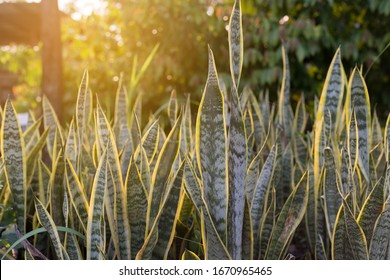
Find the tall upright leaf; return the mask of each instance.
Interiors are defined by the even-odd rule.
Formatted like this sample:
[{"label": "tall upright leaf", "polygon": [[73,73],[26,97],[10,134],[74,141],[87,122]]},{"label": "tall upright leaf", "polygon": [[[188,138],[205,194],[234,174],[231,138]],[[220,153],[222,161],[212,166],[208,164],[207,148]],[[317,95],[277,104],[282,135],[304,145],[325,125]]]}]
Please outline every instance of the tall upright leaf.
[{"label": "tall upright leaf", "polygon": [[228,33],[229,38],[230,60],[230,69],[233,83],[234,87],[238,89],[240,80],[243,62],[243,40],[242,19],[241,4],[241,0],[236,0],[234,4],[232,13],[230,19]]},{"label": "tall upright leaf", "polygon": [[334,158],[332,151],[328,146],[325,150],[325,161],[324,184],[323,188],[324,192],[324,205],[325,215],[329,237],[333,236],[332,235],[337,214],[342,202],[341,196],[339,192],[339,183],[337,178],[336,169]]},{"label": "tall upright leaf", "polygon": [[104,198],[107,180],[107,152],[105,151],[102,156],[95,176],[92,189],[88,219],[86,239],[87,246],[86,257],[87,260],[94,260],[103,259],[104,257],[102,253],[105,251],[105,245],[103,241],[102,223],[103,217],[103,210]]},{"label": "tall upright leaf", "polygon": [[53,152],[57,152],[53,149],[55,149],[54,142],[56,135],[56,133],[58,133],[57,138],[58,136],[57,143],[63,144],[63,138],[60,125],[58,119],[58,118],[51,104],[46,96],[43,96],[42,103],[43,108],[43,112],[44,128],[49,130],[49,132],[47,140],[47,147],[49,154],[53,161],[56,160],[55,155],[53,159]]},{"label": "tall upright leaf", "polygon": [[233,87],[231,98],[232,98],[230,123],[229,130],[229,136],[228,167],[229,189],[228,214],[227,231],[228,229],[228,245],[229,251],[233,259],[241,259],[242,246],[242,234],[244,218],[245,198],[245,183],[246,163],[247,161],[246,156],[247,150],[246,143],[245,128],[239,102],[239,98],[236,89]]},{"label": "tall upright leaf", "polygon": [[218,80],[218,76],[215,65],[213,53],[209,47],[209,66],[208,77],[199,108],[196,126],[196,154],[200,171],[202,175],[204,197],[210,208],[210,215],[222,240],[226,241],[227,199],[227,142],[224,107],[224,98],[219,86]]},{"label": "tall upright leaf", "polygon": [[335,53],[329,68],[323,88],[318,106],[315,111],[316,112],[316,118],[315,136],[316,140],[314,146],[314,170],[315,184],[318,184],[318,178],[320,174],[323,162],[322,159],[323,151],[324,147],[321,142],[323,131],[320,126],[316,125],[324,118],[326,112],[330,112],[331,119],[332,121],[331,126],[334,132],[341,116],[340,113],[341,104],[343,96],[344,85],[343,70],[340,53],[340,48],[338,48]]},{"label": "tall upright leaf", "polygon": [[17,226],[22,235],[26,232],[26,220],[27,216],[26,209],[27,189],[26,182],[27,178],[26,169],[26,165],[24,153],[24,146],[21,131],[16,112],[9,99],[6,102],[3,114],[1,134],[1,153],[3,156],[6,178],[12,194],[14,202],[14,206],[16,214],[16,220]]},{"label": "tall upright leaf", "polygon": [[371,131],[371,117],[370,102],[367,87],[363,77],[359,70],[355,67],[351,75],[348,87],[347,96],[345,105],[347,110],[347,124],[350,121],[352,108],[356,109],[355,110],[357,127],[358,127],[358,141],[359,151],[358,160],[359,166],[363,174],[366,181],[369,181],[369,154],[371,147],[370,139]]},{"label": "tall upright leaf", "polygon": [[293,235],[296,229],[302,220],[305,213],[308,200],[308,186],[309,186],[307,178],[309,173],[305,172],[300,181],[285,203],[273,229],[267,252],[266,259],[280,259],[284,257],[283,255],[289,242],[290,242]]}]

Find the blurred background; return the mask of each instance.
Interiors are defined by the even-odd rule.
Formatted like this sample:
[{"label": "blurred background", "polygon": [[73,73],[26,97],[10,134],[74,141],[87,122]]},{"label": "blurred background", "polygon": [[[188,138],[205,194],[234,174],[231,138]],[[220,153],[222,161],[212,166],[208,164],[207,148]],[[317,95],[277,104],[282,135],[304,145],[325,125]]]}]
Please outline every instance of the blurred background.
[{"label": "blurred background", "polygon": [[[89,70],[90,86],[109,112],[114,104],[120,73],[123,73],[124,84],[128,84],[134,68],[139,71],[142,65],[157,44],[158,49],[152,61],[137,85],[135,94],[142,94],[146,113],[154,111],[168,100],[172,90],[176,90],[178,96],[184,98],[184,94],[190,93],[194,100],[199,100],[207,75],[207,44],[213,49],[220,78],[228,80],[229,76],[227,30],[233,0],[73,0],[10,1],[0,0],[0,86],[2,107],[9,93],[13,98],[18,112],[40,108],[41,92],[51,92],[49,98],[59,113],[63,123],[71,118],[80,80],[85,69]],[[292,97],[294,103],[303,92],[310,104],[320,94],[325,77],[334,52],[340,46],[345,70],[348,75],[355,65],[362,67],[370,93],[371,103],[384,123],[390,108],[389,82],[390,66],[390,51],[386,51],[390,38],[390,0],[242,0],[244,37],[244,65],[241,84],[250,86],[256,94],[268,90],[272,100],[276,100],[282,76],[281,45],[283,41],[287,47],[290,60]],[[56,78],[42,78],[47,75]]]}]

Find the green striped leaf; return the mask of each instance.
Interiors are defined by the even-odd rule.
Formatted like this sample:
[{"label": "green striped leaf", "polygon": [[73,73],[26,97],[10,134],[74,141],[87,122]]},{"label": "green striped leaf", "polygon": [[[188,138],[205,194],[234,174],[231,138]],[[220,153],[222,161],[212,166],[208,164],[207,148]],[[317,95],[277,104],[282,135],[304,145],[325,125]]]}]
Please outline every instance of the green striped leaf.
[{"label": "green striped leaf", "polygon": [[354,107],[352,110],[350,123],[349,124],[349,129],[347,134],[347,138],[348,146],[347,144],[348,149],[348,153],[350,162],[350,167],[349,167],[353,172],[356,168],[358,163],[359,153],[359,147],[358,143],[359,143],[358,129],[355,110]]},{"label": "green striped leaf", "polygon": [[243,220],[242,241],[242,255],[241,259],[246,260],[252,260],[254,254],[253,250],[254,244],[254,240],[253,236],[254,236],[252,229],[253,228],[250,210],[250,205],[248,200],[245,196],[245,200],[244,215]]},{"label": "green striped leaf", "polygon": [[385,150],[386,162],[389,162],[390,158],[390,114],[389,114],[386,122],[385,131],[385,142],[384,146]]},{"label": "green striped leaf", "polygon": [[274,145],[271,150],[263,166],[259,177],[257,182],[252,201],[250,201],[250,205],[253,231],[255,240],[258,238],[258,235],[261,218],[263,216],[264,202],[265,204],[266,194],[269,189],[270,183],[273,173],[275,163],[276,155],[276,146]]},{"label": "green striped leaf", "polygon": [[323,191],[324,191],[324,208],[327,227],[329,237],[331,237],[333,232],[334,226],[338,211],[342,203],[342,199],[339,190],[339,183],[337,178],[336,169],[334,158],[332,151],[328,146],[325,150],[325,167]]},{"label": "green striped leaf", "polygon": [[26,182],[27,178],[26,169],[26,164],[24,154],[24,146],[20,126],[18,122],[17,115],[15,110],[9,99],[6,102],[3,114],[1,134],[1,153],[3,156],[6,178],[11,191],[14,202],[14,207],[16,214],[16,222],[19,230],[23,235],[26,231],[26,205],[27,195],[26,193],[27,189]]},{"label": "green striped leaf", "polygon": [[236,89],[232,89],[232,99],[229,132],[228,169],[229,189],[228,212],[227,230],[228,234],[228,245],[229,251],[233,259],[241,259],[242,247],[242,234],[244,218],[245,198],[245,182],[246,164],[247,160],[246,155],[247,150],[246,143],[245,128],[239,102],[239,98]]},{"label": "green striped leaf", "polygon": [[87,70],[84,70],[84,71],[81,82],[79,86],[78,94],[77,98],[76,107],[76,121],[78,141],[78,146],[80,147],[83,142],[84,136],[86,129],[89,117],[88,107],[87,105],[89,97],[88,95],[89,81],[89,74]]},{"label": "green striped leaf", "polygon": [[38,198],[34,197],[35,205],[38,218],[38,219],[40,223],[48,232],[52,242],[54,248],[58,259],[63,260],[64,258],[62,250],[62,246],[59,235],[54,222],[49,213],[43,205],[39,200]]},{"label": "green striped leaf", "polygon": [[369,254],[371,260],[389,260],[390,244],[390,200],[388,199],[384,205],[381,213],[376,221],[373,231],[372,237]]},{"label": "green striped leaf", "polygon": [[362,207],[359,215],[357,221],[359,225],[363,230],[365,234],[366,239],[369,247],[376,220],[382,211],[384,200],[384,178],[381,178],[376,184],[372,191],[368,196]]},{"label": "green striped leaf", "polygon": [[43,110],[44,130],[48,129],[49,130],[47,140],[47,147],[49,154],[53,161],[56,159],[55,152],[55,146],[56,148],[54,141],[57,133],[58,133],[57,137],[57,144],[59,143],[62,147],[63,145],[63,139],[61,131],[61,127],[59,123],[58,118],[51,104],[46,96],[43,96],[42,102]]},{"label": "green striped leaf", "polygon": [[103,259],[104,257],[102,253],[105,251],[105,245],[103,241],[102,222],[104,218],[103,211],[104,211],[103,206],[106,187],[107,181],[107,160],[108,162],[107,152],[105,151],[100,160],[96,173],[93,184],[91,195],[90,206],[88,214],[88,218],[86,240],[87,247],[86,254],[86,260],[94,260]]},{"label": "green striped leaf", "polygon": [[305,213],[308,200],[308,191],[307,172],[305,172],[300,181],[296,187],[287,200],[283,207],[272,232],[271,238],[269,242],[269,247],[267,251],[266,259],[280,259],[284,257],[284,253],[293,235],[296,229],[300,223],[303,218]]},{"label": "green striped leaf", "polygon": [[146,223],[147,201],[147,193],[143,185],[141,180],[141,176],[136,165],[133,160],[131,160],[127,175],[125,184],[127,197],[127,210],[131,233],[131,258],[134,259],[137,253],[141,248],[144,242],[145,236]]},{"label": "green striped leaf", "polygon": [[196,177],[194,168],[192,165],[190,160],[186,157],[186,166],[184,171],[185,177],[185,188],[198,212],[200,214],[202,226],[202,233],[203,243],[205,254],[205,259],[230,259],[228,251],[220,237],[212,220],[208,206],[205,202],[202,196],[201,191],[200,183]]},{"label": "green striped leaf", "polygon": [[290,71],[288,55],[284,45],[282,47],[283,69],[283,77],[279,97],[279,112],[278,110],[279,118],[279,122],[282,126],[287,137],[289,140],[291,136],[291,130],[292,114],[290,104]]},{"label": "green striped leaf", "polygon": [[191,105],[191,101],[189,93],[186,100],[186,101],[183,118],[183,121],[181,129],[183,137],[182,136],[181,150],[185,152],[187,152],[192,151],[193,147],[193,141],[192,124]]},{"label": "green striped leaf", "polygon": [[48,134],[48,130],[46,130],[39,139],[35,146],[30,150],[27,156],[26,160],[27,172],[26,176],[27,181],[27,185],[30,185],[32,178],[33,180],[34,172],[35,170],[38,157],[43,148],[46,143],[46,139]]},{"label": "green striped leaf", "polygon": [[[37,141],[38,141],[39,135],[39,128],[41,124],[41,119],[34,121],[34,123],[30,126],[29,126],[23,134],[23,137],[26,149],[26,152],[28,152],[35,146]],[[29,122],[31,119],[32,118],[29,118]]]},{"label": "green striped leaf", "polygon": [[80,223],[83,228],[84,232],[86,232],[87,224],[88,220],[89,204],[86,197],[84,189],[78,177],[70,160],[67,157],[66,162],[66,174],[65,172],[66,180],[66,184],[70,199]]},{"label": "green striped leaf", "polygon": [[127,92],[125,87],[123,84],[123,73],[121,73],[118,84],[118,87],[116,95],[115,103],[114,126],[114,131],[117,141],[116,143],[119,148],[123,147],[124,144],[120,136],[121,136],[121,130],[128,127],[127,122],[127,114],[126,114],[128,106],[127,103]]},{"label": "green striped leaf", "polygon": [[257,182],[259,177],[260,169],[260,164],[262,159],[261,156],[263,149],[261,149],[253,159],[249,165],[249,166],[246,173],[245,184],[245,189],[248,200],[251,203],[253,199],[253,195],[255,188],[256,190]]},{"label": "green striped leaf", "polygon": [[233,7],[232,13],[230,19],[228,32],[230,56],[230,69],[233,83],[234,87],[238,89],[240,80],[243,62],[243,40],[242,19],[241,4],[241,0],[236,0]]},{"label": "green striped leaf", "polygon": [[72,163],[73,166],[77,166],[78,152],[77,141],[77,137],[74,125],[74,122],[72,118],[72,120],[69,129],[68,136],[66,141],[65,150],[65,157],[69,159]]},{"label": "green striped leaf", "polygon": [[334,229],[332,240],[332,258],[336,260],[363,260],[368,259],[368,255],[366,239],[363,231],[354,217],[350,209],[345,200],[339,210]]},{"label": "green striped leaf", "polygon": [[173,241],[176,231],[176,225],[179,215],[179,209],[178,205],[180,200],[182,183],[183,183],[184,161],[183,161],[174,177],[174,178],[167,192],[166,198],[162,206],[162,213],[158,223],[159,238],[155,248],[154,247],[153,255],[158,259],[167,259],[169,251]]},{"label": "green striped leaf", "polygon": [[[64,201],[64,195],[65,187],[64,189],[65,168],[65,164],[63,155],[61,149],[53,165],[53,169],[51,175],[49,185],[50,183],[50,214],[54,222],[58,226],[64,226],[65,224],[63,213],[62,209]],[[61,233],[61,240],[63,241],[64,236]]]},{"label": "green striped leaf", "polygon": [[179,107],[177,99],[176,91],[174,90],[172,90],[168,106],[168,116],[171,126],[173,127],[175,123],[179,113]]},{"label": "green striped leaf", "polygon": [[370,102],[367,87],[363,77],[356,67],[352,72],[348,87],[346,102],[347,114],[347,123],[350,121],[352,108],[356,109],[355,110],[357,127],[358,127],[358,144],[359,148],[358,160],[359,166],[364,177],[366,181],[369,181],[369,154],[371,145],[370,141],[371,129],[371,123]]},{"label": "green striped leaf", "polygon": [[159,133],[159,120],[155,120],[149,127],[149,128],[144,134],[141,140],[142,144],[142,147],[145,149],[149,163],[152,162],[158,151]]},{"label": "green striped leaf", "polygon": [[276,197],[275,199],[276,193],[274,188],[270,193],[270,199],[268,203],[267,210],[265,211],[261,221],[259,232],[259,238],[254,240],[254,259],[265,259],[269,245],[270,238],[275,225],[276,219]]},{"label": "green striped leaf", "polygon": [[206,202],[210,208],[210,215],[222,240],[226,241],[227,201],[228,192],[227,187],[227,145],[226,126],[224,104],[224,98],[219,86],[218,80],[218,76],[215,65],[213,53],[209,47],[209,66],[208,77],[199,108],[196,125],[196,156],[198,161],[198,165],[202,175],[204,197]]},{"label": "green striped leaf", "polygon": [[316,115],[315,124],[316,122],[315,131],[315,135],[316,139],[314,145],[314,170],[315,184],[318,183],[317,179],[320,174],[323,162],[323,149],[325,148],[321,140],[324,136],[322,126],[325,124],[321,121],[325,116],[327,111],[330,113],[331,125],[333,131],[336,131],[339,120],[341,117],[340,112],[343,95],[344,86],[343,69],[340,52],[340,48],[338,48],[335,53],[329,68],[318,105],[315,109]]},{"label": "green striped leaf", "polygon": [[147,228],[152,226],[159,210],[161,205],[162,197],[166,190],[168,179],[172,169],[173,163],[174,163],[179,151],[180,141],[180,133],[181,115],[172,129],[167,138],[158,157],[156,165],[153,173],[150,190],[149,192],[147,218]]}]

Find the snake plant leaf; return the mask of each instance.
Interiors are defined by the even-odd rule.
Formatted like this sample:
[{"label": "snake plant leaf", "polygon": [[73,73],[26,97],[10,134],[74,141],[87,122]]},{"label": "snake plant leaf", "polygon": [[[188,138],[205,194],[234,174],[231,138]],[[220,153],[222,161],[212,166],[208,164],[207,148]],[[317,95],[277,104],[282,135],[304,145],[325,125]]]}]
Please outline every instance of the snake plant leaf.
[{"label": "snake plant leaf", "polygon": [[183,161],[173,179],[171,184],[168,189],[166,198],[162,206],[162,213],[158,225],[159,238],[157,243],[154,249],[153,254],[158,259],[167,259],[169,251],[173,241],[176,231],[175,229],[179,214],[179,205],[181,193],[181,189],[183,181],[183,174],[184,170],[185,162]]},{"label": "snake plant leaf", "polygon": [[366,239],[363,231],[354,217],[350,209],[345,200],[343,200],[343,203],[339,210],[336,221],[332,238],[332,258],[336,260],[364,260],[368,259],[368,253]]},{"label": "snake plant leaf", "polygon": [[339,185],[336,172],[336,168],[333,154],[331,148],[327,147],[324,152],[325,156],[325,160],[324,187],[324,208],[327,227],[329,237],[331,237],[333,232],[335,221],[340,207],[342,203],[342,198],[339,192]]},{"label": "snake plant leaf", "polygon": [[146,223],[147,201],[147,193],[142,183],[141,176],[138,170],[137,166],[132,159],[129,167],[125,183],[127,199],[127,210],[131,233],[131,258],[134,259],[137,253],[141,248],[144,242],[145,236]]},{"label": "snake plant leaf", "polygon": [[305,220],[306,232],[308,237],[308,241],[310,248],[312,252],[315,252],[315,246],[317,237],[316,230],[317,232],[316,219],[316,199],[315,195],[314,174],[313,167],[311,163],[310,164],[308,168],[308,177],[309,175],[308,182],[309,186],[308,197],[308,202],[307,209],[305,215]]},{"label": "snake plant leaf", "polygon": [[186,191],[187,192],[197,211],[198,212],[200,213],[200,211],[205,205],[202,196],[201,190],[200,183],[197,178],[195,171],[190,159],[186,156],[186,165],[184,169],[184,178],[185,184],[184,184]]},{"label": "snake plant leaf", "polygon": [[158,157],[156,165],[153,172],[151,184],[149,192],[148,202],[147,221],[147,227],[152,226],[159,210],[161,205],[162,197],[166,190],[168,179],[172,169],[173,164],[175,161],[179,151],[180,141],[180,136],[181,114],[172,129],[167,138]]},{"label": "snake plant leaf", "polygon": [[131,137],[133,145],[133,151],[137,148],[140,143],[139,142],[138,134],[139,128],[139,123],[141,123],[142,111],[142,94],[139,94],[136,99],[134,103],[132,113],[133,111],[133,113],[130,118],[130,127]]},{"label": "snake plant leaf", "polygon": [[184,254],[183,252],[181,260],[200,260],[200,258],[193,252],[187,249],[185,249]]},{"label": "snake plant leaf", "polygon": [[159,138],[159,120],[157,119],[151,124],[149,128],[144,134],[141,140],[142,143],[142,147],[145,149],[149,163],[152,162],[152,161],[157,154]]},{"label": "snake plant leaf", "polygon": [[109,123],[101,106],[99,102],[97,102],[96,119],[96,125],[97,137],[98,137],[97,141],[99,148],[99,152],[101,153],[107,146],[108,141],[109,143],[110,137],[110,127]]},{"label": "snake plant leaf", "polygon": [[344,92],[344,88],[343,67],[341,60],[341,55],[340,48],[338,48],[335,53],[332,60],[327,73],[326,79],[324,84],[319,102],[318,109],[316,115],[316,121],[318,121],[324,116],[326,111],[330,112],[332,121],[331,125],[334,131],[336,131],[336,126],[338,123],[341,116],[339,112],[341,111],[341,104]]},{"label": "snake plant leaf", "polygon": [[269,243],[272,232],[275,225],[276,219],[275,220],[276,214],[276,197],[275,199],[276,194],[275,189],[272,189],[269,196],[270,200],[268,203],[266,211],[264,211],[259,230],[259,238],[254,240],[254,255],[255,259],[264,259],[267,254],[267,250],[269,247]]},{"label": "snake plant leaf", "polygon": [[245,128],[241,111],[239,106],[239,98],[236,89],[233,89],[231,95],[232,99],[229,132],[228,168],[229,188],[228,213],[227,227],[228,237],[228,245],[229,251],[233,259],[241,259],[242,247],[242,234],[244,218],[245,198],[245,182],[246,164],[247,160],[246,155],[247,150],[246,143]]},{"label": "snake plant leaf", "polygon": [[248,168],[246,173],[245,184],[245,188],[246,194],[251,205],[251,203],[252,203],[254,190],[256,189],[257,183],[259,177],[260,171],[260,165],[262,158],[262,154],[264,150],[264,145],[263,147],[256,155],[252,160]]},{"label": "snake plant leaf", "polygon": [[52,242],[58,259],[63,260],[64,258],[61,246],[62,246],[58,231],[57,232],[56,226],[51,216],[44,206],[39,200],[38,198],[34,197],[35,205],[38,218],[38,219],[40,223],[48,232]]},{"label": "snake plant leaf", "polygon": [[319,177],[323,162],[323,149],[325,148],[320,140],[324,137],[322,127],[324,124],[322,120],[325,116],[326,112],[330,112],[332,130],[336,132],[336,126],[338,123],[341,116],[340,115],[341,104],[343,97],[344,83],[342,62],[341,61],[340,48],[338,48],[335,53],[329,68],[318,105],[315,109],[316,115],[315,124],[316,122],[315,133],[316,140],[314,146],[314,168],[315,184],[318,184],[317,178]]},{"label": "snake plant leaf", "polygon": [[293,126],[295,131],[299,133],[304,133],[307,124],[308,118],[307,114],[306,109],[304,94],[302,93],[300,98],[297,104],[296,111],[294,119],[294,124]]},{"label": "snake plant leaf", "polygon": [[279,124],[281,124],[288,140],[291,136],[291,129],[292,115],[290,101],[290,72],[289,61],[286,49],[284,45],[282,47],[283,69],[283,75],[281,87],[279,97],[279,113],[278,111],[279,117]]},{"label": "snake plant leaf", "polygon": [[35,121],[34,122],[34,123],[27,128],[23,134],[23,137],[26,149],[26,152],[29,152],[35,145],[38,140],[39,134],[39,128],[41,124],[41,117],[39,120]]},{"label": "snake plant leaf", "polygon": [[219,87],[218,80],[218,75],[215,67],[214,56],[209,47],[209,72],[205,88],[199,108],[196,125],[196,155],[198,162],[199,169],[202,175],[204,196],[206,202],[210,207],[210,213],[213,221],[222,240],[226,240],[227,200],[228,193],[227,176],[227,146],[226,125],[224,109],[224,98]]},{"label": "snake plant leaf", "polygon": [[127,123],[127,113],[126,115],[127,109],[127,92],[125,87],[123,84],[123,73],[121,73],[118,84],[118,86],[116,94],[115,104],[114,125],[114,132],[117,140],[116,145],[117,143],[117,147],[123,147],[124,144],[120,136],[121,134],[121,129],[128,126]]},{"label": "snake plant leaf", "polygon": [[253,251],[254,243],[253,234],[252,227],[253,229],[250,210],[249,200],[245,196],[245,204],[243,221],[242,240],[242,255],[241,259],[246,260],[252,260],[254,255]]},{"label": "snake plant leaf", "polygon": [[300,223],[304,216],[306,210],[308,199],[308,187],[309,185],[307,181],[308,174],[309,173],[305,172],[300,181],[291,194],[284,205],[274,227],[269,243],[269,247],[267,251],[266,259],[281,259],[293,235],[296,229]]},{"label": "snake plant leaf", "polygon": [[60,143],[61,147],[63,144],[63,139],[61,131],[61,127],[59,123],[58,118],[50,102],[46,96],[43,96],[42,103],[43,108],[43,112],[44,130],[48,129],[49,133],[47,139],[47,147],[49,154],[53,161],[56,160],[56,155],[55,157],[53,153],[55,150],[54,142],[56,135],[56,133],[58,133],[57,138],[58,136],[57,143]]},{"label": "snake plant leaf", "polygon": [[253,231],[255,240],[258,238],[259,227],[261,218],[263,214],[264,205],[267,191],[268,191],[273,173],[275,163],[276,155],[276,146],[274,145],[271,150],[263,166],[254,191],[253,198],[250,204],[251,215]]},{"label": "snake plant leaf", "polygon": [[[64,189],[65,168],[65,164],[63,155],[61,149],[53,165],[53,169],[51,175],[49,185],[50,183],[50,214],[54,222],[58,226],[64,226],[65,224],[62,208],[64,201],[64,195],[65,187]],[[61,232],[60,236],[62,241],[63,241],[64,236]]]},{"label": "snake plant leaf", "polygon": [[382,260],[389,259],[390,245],[390,226],[389,228],[390,220],[390,201],[389,198],[383,206],[383,209],[376,221],[373,231],[371,243],[369,253],[370,259],[375,260]]},{"label": "snake plant leaf", "polygon": [[376,165],[379,160],[380,160],[382,151],[383,151],[383,141],[382,128],[380,123],[378,117],[376,109],[374,111],[372,122],[372,130],[371,128],[372,133],[371,138],[372,138],[371,142],[373,151],[371,151]]},{"label": "snake plant leaf", "polygon": [[75,129],[74,125],[74,121],[72,120],[70,125],[68,135],[65,146],[65,157],[69,159],[72,162],[73,166],[77,166],[78,151],[77,142],[77,138]]},{"label": "snake plant leaf", "polygon": [[14,207],[16,214],[16,223],[19,230],[23,235],[26,231],[26,225],[27,211],[26,207],[27,203],[27,187],[26,183],[27,181],[26,162],[24,154],[24,143],[21,135],[21,131],[16,112],[9,98],[6,102],[3,114],[1,134],[1,152],[4,162],[6,178],[11,191],[14,202]]},{"label": "snake plant leaf", "polygon": [[108,164],[108,158],[107,151],[104,151],[99,163],[95,176],[92,189],[90,202],[90,206],[88,214],[88,218],[86,240],[87,247],[86,252],[86,260],[94,260],[103,259],[103,255],[102,252],[104,252],[105,245],[103,241],[102,224],[104,207],[103,209],[107,180]]},{"label": "snake plant leaf", "polygon": [[359,153],[359,144],[358,146],[359,141],[358,128],[355,110],[354,107],[352,110],[350,123],[349,124],[349,129],[347,135],[347,140],[348,146],[347,144],[348,149],[348,153],[350,160],[350,168],[353,172],[356,168],[358,163]]},{"label": "snake plant leaf", "polygon": [[27,181],[27,185],[30,185],[31,181],[33,178],[34,172],[35,170],[38,157],[43,148],[46,143],[46,139],[48,134],[48,130],[46,130],[39,139],[35,146],[31,149],[27,156],[26,160],[27,172],[27,178],[26,176]]},{"label": "snake plant leaf", "polygon": [[389,114],[386,122],[385,131],[385,136],[384,145],[385,150],[386,162],[389,163],[390,159],[390,114]]},{"label": "snake plant leaf", "polygon": [[81,147],[86,129],[88,120],[88,108],[87,104],[88,100],[89,76],[88,70],[84,70],[84,71],[81,82],[79,86],[78,94],[77,98],[76,107],[76,111],[75,115],[76,117],[76,121],[78,141],[78,146],[80,146]]},{"label": "snake plant leaf", "polygon": [[184,152],[190,152],[193,148],[193,139],[192,126],[191,105],[191,101],[190,96],[188,93],[186,100],[186,102],[184,111],[182,127],[181,127],[183,138],[182,136],[181,150]]},{"label": "snake plant leaf", "polygon": [[371,146],[370,140],[371,130],[371,121],[370,102],[367,87],[363,77],[359,70],[355,67],[353,71],[349,82],[346,101],[345,105],[347,109],[347,124],[352,117],[351,112],[352,108],[356,109],[355,110],[357,127],[358,127],[358,147],[359,151],[358,158],[358,163],[361,171],[364,177],[367,182],[369,181],[369,154]]},{"label": "snake plant leaf", "polygon": [[211,218],[210,212],[206,203],[202,196],[201,190],[200,183],[196,177],[194,168],[191,163],[190,159],[186,156],[186,164],[184,172],[185,184],[184,183],[185,188],[195,207],[200,214],[202,225],[202,233],[203,243],[205,254],[206,259],[231,259],[226,247],[221,239]]},{"label": "snake plant leaf", "polygon": [[73,206],[77,216],[84,231],[86,232],[87,227],[89,207],[89,203],[87,200],[85,192],[82,185],[70,160],[67,157],[66,162],[66,167],[65,172],[67,189],[70,197],[70,200]]},{"label": "snake plant leaf", "polygon": [[226,238],[226,233],[228,185],[227,182],[228,178],[227,173],[227,141],[224,102],[224,98],[219,87],[218,78],[213,53],[209,47],[209,66],[208,77],[199,108],[196,125],[196,154],[199,169],[202,175],[204,198],[210,209],[210,215],[223,242],[225,242]]},{"label": "snake plant leaf", "polygon": [[70,261],[71,260],[81,260],[83,259],[81,249],[78,242],[77,241],[76,237],[72,234],[68,234],[66,239],[65,248],[66,252],[68,253]]},{"label": "snake plant leaf", "polygon": [[[130,241],[130,229],[128,221],[127,209],[127,205],[124,186],[123,186],[121,170],[119,162],[119,158],[116,150],[114,142],[110,141],[107,148],[107,167],[108,165],[107,176],[107,191],[108,189],[108,185],[112,183],[114,190],[114,196],[113,200],[115,201],[114,208],[114,231],[117,235],[118,239],[118,246],[116,247],[119,260],[120,259],[129,259],[131,254]],[[111,135],[112,138],[112,132]]]},{"label": "snake plant leaf", "polygon": [[168,116],[171,126],[173,127],[175,123],[179,113],[179,108],[176,91],[174,90],[172,90],[168,106]]},{"label": "snake plant leaf", "polygon": [[365,234],[368,245],[372,237],[373,232],[375,224],[375,222],[380,214],[381,214],[384,202],[384,178],[382,177],[376,184],[373,189],[368,196],[362,207],[359,215],[357,219],[358,224],[363,230]]},{"label": "snake plant leaf", "polygon": [[236,0],[233,7],[232,13],[230,19],[228,32],[230,56],[230,69],[233,83],[234,87],[238,89],[240,80],[243,62],[243,40],[242,19],[241,4],[241,0]]}]

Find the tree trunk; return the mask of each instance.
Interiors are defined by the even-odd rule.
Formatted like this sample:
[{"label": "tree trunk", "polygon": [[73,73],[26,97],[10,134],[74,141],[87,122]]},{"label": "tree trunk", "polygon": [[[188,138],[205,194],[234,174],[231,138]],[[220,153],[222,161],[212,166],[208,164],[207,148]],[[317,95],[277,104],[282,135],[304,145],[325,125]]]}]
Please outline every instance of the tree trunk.
[{"label": "tree trunk", "polygon": [[57,115],[61,123],[63,115],[63,83],[62,60],[61,27],[60,29],[60,13],[58,9],[58,5],[57,0],[42,0],[41,5],[42,11],[41,21],[42,41],[43,45],[42,50],[42,81],[41,85],[42,93],[47,96],[57,114]]}]

